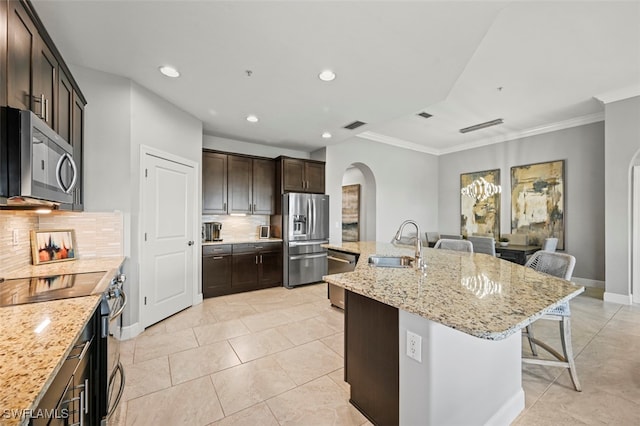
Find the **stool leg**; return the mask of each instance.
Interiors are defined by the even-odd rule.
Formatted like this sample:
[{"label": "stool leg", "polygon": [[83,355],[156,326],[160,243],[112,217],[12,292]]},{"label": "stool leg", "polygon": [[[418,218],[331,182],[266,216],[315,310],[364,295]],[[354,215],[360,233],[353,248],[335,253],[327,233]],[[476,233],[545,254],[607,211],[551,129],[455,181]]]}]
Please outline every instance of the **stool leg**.
[{"label": "stool leg", "polygon": [[538,356],[536,346],[532,339],[533,339],[533,324],[529,324],[526,328],[526,333],[528,340],[532,353],[534,356]]},{"label": "stool leg", "polygon": [[582,391],[577,375],[573,354],[571,338],[570,320],[570,316],[563,316],[561,321],[559,322],[561,339],[565,360],[568,364],[568,367],[573,384],[575,389],[580,392]]}]

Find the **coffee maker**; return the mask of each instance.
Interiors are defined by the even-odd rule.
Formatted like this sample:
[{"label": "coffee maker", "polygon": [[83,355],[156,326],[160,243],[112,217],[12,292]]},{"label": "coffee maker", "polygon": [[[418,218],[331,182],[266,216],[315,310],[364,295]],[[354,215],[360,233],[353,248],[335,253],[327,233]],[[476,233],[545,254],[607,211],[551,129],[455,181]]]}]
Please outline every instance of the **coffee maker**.
[{"label": "coffee maker", "polygon": [[222,238],[220,237],[222,225],[222,223],[218,222],[204,222],[202,228],[202,237],[204,241],[222,241]]}]

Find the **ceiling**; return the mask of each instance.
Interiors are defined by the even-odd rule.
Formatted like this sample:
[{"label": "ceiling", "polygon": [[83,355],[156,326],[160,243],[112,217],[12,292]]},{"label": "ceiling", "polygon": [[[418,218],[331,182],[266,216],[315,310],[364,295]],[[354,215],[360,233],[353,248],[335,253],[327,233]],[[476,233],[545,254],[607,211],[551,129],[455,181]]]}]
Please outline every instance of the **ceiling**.
[{"label": "ceiling", "polygon": [[[126,77],[156,93],[201,120],[206,134],[308,152],[356,136],[435,154],[440,154],[503,140],[558,125],[602,120],[603,107],[593,96],[620,90],[640,91],[640,1],[607,2],[441,1],[179,1],[31,0],[66,62]],[[464,134],[458,129],[502,117],[504,124]],[[157,72],[160,65],[172,65],[182,73],[180,78],[170,79]],[[338,76],[333,82],[322,82],[317,76],[323,69],[332,69]],[[352,131],[342,128],[357,119],[368,124]],[[261,121],[249,124],[245,118],[252,113]],[[325,130],[334,135],[330,140],[320,137]],[[415,115],[421,111],[433,115],[427,119]]]}]

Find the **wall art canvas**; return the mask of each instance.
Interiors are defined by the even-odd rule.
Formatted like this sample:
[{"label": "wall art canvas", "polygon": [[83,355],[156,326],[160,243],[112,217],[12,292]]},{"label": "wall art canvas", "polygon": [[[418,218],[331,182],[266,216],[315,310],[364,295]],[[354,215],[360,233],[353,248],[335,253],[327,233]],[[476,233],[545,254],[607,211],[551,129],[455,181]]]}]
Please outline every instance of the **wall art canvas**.
[{"label": "wall art canvas", "polygon": [[558,249],[564,249],[564,236],[565,232],[564,213],[565,192],[564,183],[564,160],[555,161],[511,167],[511,233],[519,233],[528,235],[529,245],[541,245],[546,237],[558,237]]},{"label": "wall art canvas", "polygon": [[[466,237],[476,234],[485,235],[491,235],[498,240],[500,229],[500,192],[483,200],[476,199],[461,193],[461,234]],[[465,173],[460,175],[460,184],[461,190],[473,182],[478,179],[483,178],[488,182],[496,185],[500,185],[500,169],[494,169],[479,172]]]},{"label": "wall art canvas", "polygon": [[74,230],[31,230],[31,237],[32,259],[34,265],[54,262],[76,260],[77,254]]},{"label": "wall art canvas", "polygon": [[342,241],[347,242],[354,242],[359,241],[360,213],[360,184],[355,184],[353,185],[347,185],[342,187]]}]

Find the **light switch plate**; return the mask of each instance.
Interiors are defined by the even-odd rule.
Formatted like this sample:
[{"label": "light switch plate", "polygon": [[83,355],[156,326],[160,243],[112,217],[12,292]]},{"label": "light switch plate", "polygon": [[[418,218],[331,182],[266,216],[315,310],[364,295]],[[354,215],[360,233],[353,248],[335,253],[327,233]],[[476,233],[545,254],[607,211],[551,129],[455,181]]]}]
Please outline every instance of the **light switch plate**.
[{"label": "light switch plate", "polygon": [[14,229],[13,232],[13,241],[12,239],[13,246],[17,246],[19,243],[19,231],[16,229]]}]

